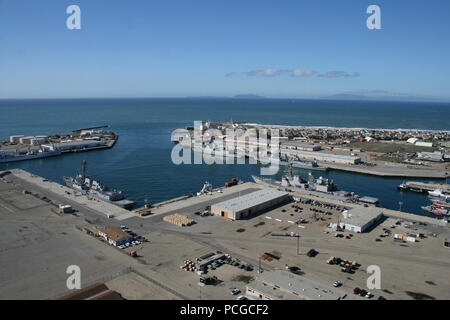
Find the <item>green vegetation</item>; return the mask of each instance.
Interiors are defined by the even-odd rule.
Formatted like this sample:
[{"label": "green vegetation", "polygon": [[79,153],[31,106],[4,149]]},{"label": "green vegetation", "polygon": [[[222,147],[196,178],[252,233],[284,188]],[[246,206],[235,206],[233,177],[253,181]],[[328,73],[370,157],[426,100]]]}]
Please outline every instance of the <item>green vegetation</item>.
[{"label": "green vegetation", "polygon": [[435,151],[435,148],[425,147],[409,144],[389,143],[369,142],[355,142],[348,145],[350,148],[359,149],[370,152],[393,153],[397,152],[404,153],[429,152]]},{"label": "green vegetation", "polygon": [[380,161],[391,162],[401,163],[406,159],[402,158],[394,157],[390,157],[385,155],[380,156],[374,157],[373,161],[374,160]]}]

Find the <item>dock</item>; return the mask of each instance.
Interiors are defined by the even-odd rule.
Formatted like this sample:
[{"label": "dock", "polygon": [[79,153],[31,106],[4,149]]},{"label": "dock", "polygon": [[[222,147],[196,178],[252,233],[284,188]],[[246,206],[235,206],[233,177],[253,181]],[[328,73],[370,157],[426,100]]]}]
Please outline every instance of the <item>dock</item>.
[{"label": "dock", "polygon": [[439,189],[446,193],[450,193],[450,185],[432,182],[425,182],[407,181],[399,186],[399,190],[400,189],[407,191],[412,191],[422,193],[426,193],[429,191],[433,191]]},{"label": "dock", "polygon": [[113,148],[120,136],[111,131],[95,131],[95,129],[104,128],[109,126],[100,126],[98,127],[74,130],[71,134],[44,136],[30,136],[16,135],[10,136],[9,140],[0,140],[0,163],[6,163],[31,160],[36,159],[42,159],[50,157],[55,157],[70,153],[74,153]]},{"label": "dock", "polygon": [[0,172],[0,176],[4,176],[10,174],[19,179],[24,183],[33,185],[34,187],[43,189],[54,194],[59,198],[63,198],[77,205],[82,206],[103,214],[105,217],[112,218],[119,220],[135,216],[134,213],[108,202],[82,194],[58,183],[30,173],[21,169],[14,169],[6,171]]}]

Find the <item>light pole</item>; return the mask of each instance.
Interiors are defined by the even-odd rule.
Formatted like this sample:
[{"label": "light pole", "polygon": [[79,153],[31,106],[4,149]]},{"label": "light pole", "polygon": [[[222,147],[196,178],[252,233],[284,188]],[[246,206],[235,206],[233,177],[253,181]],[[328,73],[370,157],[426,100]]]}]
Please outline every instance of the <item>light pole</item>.
[{"label": "light pole", "polygon": [[198,283],[199,289],[199,296],[200,296],[199,300],[203,299],[202,298],[201,293],[201,288],[205,286],[205,284],[201,282]]}]

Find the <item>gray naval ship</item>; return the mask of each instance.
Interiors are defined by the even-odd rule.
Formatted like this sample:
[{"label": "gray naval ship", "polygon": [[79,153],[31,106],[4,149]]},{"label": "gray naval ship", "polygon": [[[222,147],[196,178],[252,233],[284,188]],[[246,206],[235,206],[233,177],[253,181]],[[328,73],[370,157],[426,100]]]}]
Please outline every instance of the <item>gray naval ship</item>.
[{"label": "gray naval ship", "polygon": [[95,180],[88,176],[86,172],[87,162],[83,160],[82,166],[81,173],[74,178],[70,177],[63,177],[65,184],[69,187],[82,193],[96,198],[105,201],[109,202],[123,208],[128,209],[132,209],[136,202],[126,199],[122,192],[114,189],[112,190],[101,184],[99,181]]},{"label": "gray naval ship", "polygon": [[255,176],[251,176],[256,183],[290,191],[295,191],[304,193],[315,196],[324,197],[331,199],[347,202],[359,202],[373,205],[377,205],[379,199],[372,197],[361,197],[347,191],[339,190],[332,180],[321,177],[316,179],[310,171],[308,175],[308,180],[304,180],[300,176],[292,174],[292,164],[288,163],[281,181],[278,181],[273,179]]},{"label": "gray naval ship", "polygon": [[314,191],[326,193],[337,191],[337,187],[332,180],[326,179],[322,177],[317,179],[313,176],[311,172],[308,173],[308,179],[307,181],[303,179],[297,175],[293,175],[292,171],[293,163],[288,163],[285,170],[285,173],[282,177],[281,182],[273,179],[267,178],[262,177],[252,176],[253,180],[257,183],[272,186],[281,187],[286,189],[290,189],[294,191]]},{"label": "gray naval ship", "polygon": [[301,160],[298,158],[294,156],[289,157],[284,154],[280,155],[280,160],[279,164],[284,166],[288,166],[290,165],[295,168],[310,170],[319,171],[327,171],[328,169],[329,168],[323,166],[319,166],[317,162],[315,161]]}]

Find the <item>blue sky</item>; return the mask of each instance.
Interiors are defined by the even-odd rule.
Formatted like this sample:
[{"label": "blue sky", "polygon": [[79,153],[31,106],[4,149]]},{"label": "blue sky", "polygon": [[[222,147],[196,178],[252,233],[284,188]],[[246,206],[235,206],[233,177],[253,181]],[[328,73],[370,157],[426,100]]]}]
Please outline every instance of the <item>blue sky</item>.
[{"label": "blue sky", "polygon": [[[109,1],[99,0],[0,0],[0,98],[91,97],[150,97],[225,96],[250,93],[273,97],[311,97],[350,92],[363,92],[373,90],[385,90],[395,94],[406,94],[450,98],[450,2],[446,0],[418,1],[394,0],[389,1],[371,0],[322,1],[208,0],[158,0]],[[367,30],[366,25],[366,8],[372,4],[380,5],[382,30]],[[66,8],[73,4],[80,5],[82,30],[67,30],[66,25]]]}]

